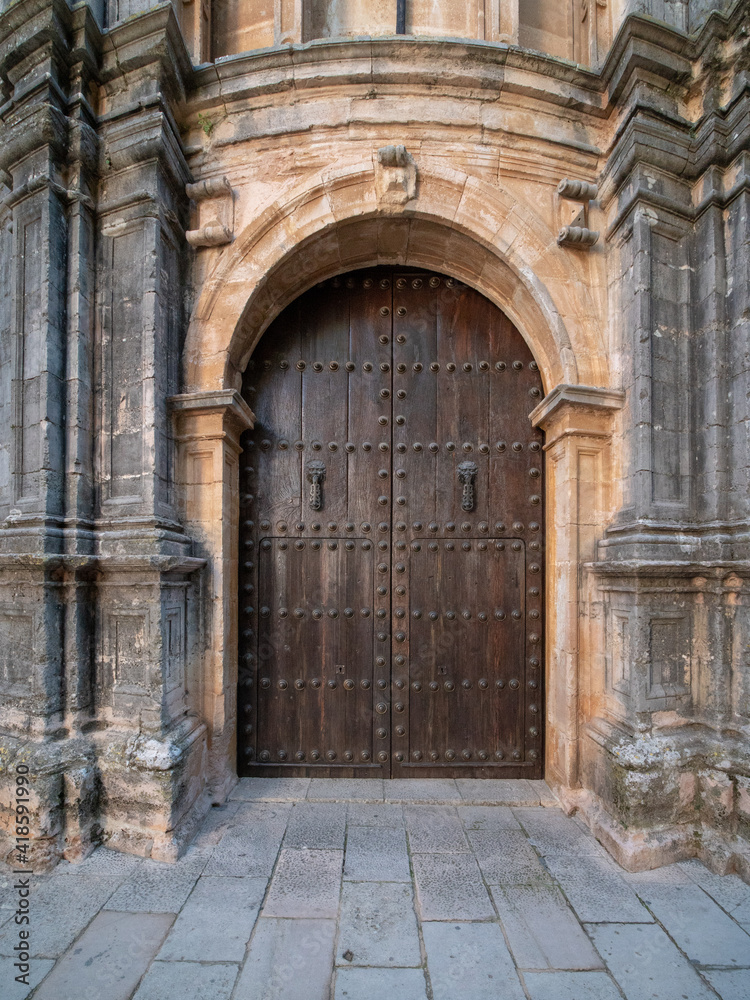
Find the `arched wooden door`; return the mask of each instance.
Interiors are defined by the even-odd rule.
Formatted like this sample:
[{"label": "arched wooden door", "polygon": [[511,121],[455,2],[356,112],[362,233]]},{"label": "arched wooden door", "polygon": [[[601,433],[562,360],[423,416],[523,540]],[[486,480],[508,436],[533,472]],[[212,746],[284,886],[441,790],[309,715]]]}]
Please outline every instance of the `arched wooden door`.
[{"label": "arched wooden door", "polygon": [[538,368],[519,332],[496,307],[473,289],[439,274],[381,268],[344,275],[315,287],[286,309],[264,336],[246,371],[243,393],[258,417],[256,427],[243,441],[241,483],[239,773],[274,775],[540,777],[543,753],[543,434],[530,425],[528,414],[543,396]]}]

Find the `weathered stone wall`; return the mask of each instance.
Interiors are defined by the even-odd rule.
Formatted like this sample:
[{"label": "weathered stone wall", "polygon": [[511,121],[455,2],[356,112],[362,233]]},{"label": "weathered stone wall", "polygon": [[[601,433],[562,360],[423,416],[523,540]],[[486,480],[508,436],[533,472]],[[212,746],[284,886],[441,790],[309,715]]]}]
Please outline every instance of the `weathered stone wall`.
[{"label": "weathered stone wall", "polygon": [[[532,417],[548,434],[547,776],[627,864],[640,867],[699,852],[717,867],[746,866],[750,818],[748,607],[748,422],[747,4],[724,15],[682,5],[642,18],[602,8],[620,29],[581,36],[574,22],[542,56],[519,47],[448,38],[395,38],[386,21],[396,4],[319,4],[312,29],[301,3],[281,3],[259,28],[252,5],[136,3],[70,7],[62,0],[25,0],[0,14],[0,78],[4,140],[0,157],[0,757],[6,775],[20,759],[33,763],[38,856],[80,856],[99,840],[153,856],[174,857],[211,800],[220,801],[234,781],[239,607],[237,596],[239,435],[254,419],[236,390],[254,345],[283,307],[316,281],[362,265],[413,263],[465,279],[508,313],[536,354],[547,395]],[[476,39],[499,40],[478,22],[494,5],[445,4],[439,36],[467,32],[477,13]],[[403,143],[417,175],[412,189],[382,172],[378,149]],[[237,54],[207,64],[207,42],[218,27],[237,32]],[[583,197],[557,191],[565,177],[599,187]],[[681,33],[695,15],[699,35]]]}]

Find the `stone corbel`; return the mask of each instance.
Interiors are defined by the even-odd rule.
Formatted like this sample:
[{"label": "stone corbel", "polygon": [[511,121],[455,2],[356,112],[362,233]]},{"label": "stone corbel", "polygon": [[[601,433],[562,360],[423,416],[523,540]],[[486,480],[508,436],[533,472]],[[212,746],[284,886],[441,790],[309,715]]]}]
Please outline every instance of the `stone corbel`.
[{"label": "stone corbel", "polygon": [[388,145],[377,150],[374,163],[375,171],[375,186],[379,204],[386,209],[401,208],[416,197],[417,175],[416,162],[403,145]]},{"label": "stone corbel", "polygon": [[[580,203],[581,206],[568,224],[562,226],[557,237],[557,242],[559,246],[580,250],[588,250],[596,243],[600,233],[589,228],[589,203],[597,198],[598,192],[597,185],[581,180],[565,178],[559,183],[557,189],[558,198],[563,201]],[[561,221],[565,210],[560,206]]]},{"label": "stone corbel", "polygon": [[234,193],[227,177],[208,179],[186,185],[186,194],[198,207],[198,214],[202,225],[186,232],[186,240],[194,248],[216,247],[231,243],[234,239]]}]

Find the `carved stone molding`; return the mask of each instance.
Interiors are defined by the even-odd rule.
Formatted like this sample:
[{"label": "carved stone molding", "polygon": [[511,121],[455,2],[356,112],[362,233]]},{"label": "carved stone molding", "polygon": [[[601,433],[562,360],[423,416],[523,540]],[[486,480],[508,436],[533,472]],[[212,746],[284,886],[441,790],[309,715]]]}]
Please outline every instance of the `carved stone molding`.
[{"label": "carved stone molding", "polygon": [[403,145],[388,145],[377,150],[375,161],[375,183],[378,200],[381,206],[391,208],[403,208],[408,202],[416,197],[417,173],[416,162]]}]

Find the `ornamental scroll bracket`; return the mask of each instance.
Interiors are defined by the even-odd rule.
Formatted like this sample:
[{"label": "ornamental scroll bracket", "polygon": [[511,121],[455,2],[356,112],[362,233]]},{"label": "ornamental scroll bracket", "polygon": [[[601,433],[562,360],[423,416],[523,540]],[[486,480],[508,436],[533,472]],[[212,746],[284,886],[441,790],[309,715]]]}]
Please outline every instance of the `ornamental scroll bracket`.
[{"label": "ornamental scroll bracket", "polygon": [[[558,234],[557,240],[558,246],[587,251],[597,242],[600,233],[589,228],[589,210],[590,202],[595,200],[598,195],[597,185],[583,180],[566,178],[558,183],[557,192],[558,198],[562,201],[580,203],[581,207],[567,225],[563,225]],[[561,204],[560,209],[562,221],[564,209]]]},{"label": "ornamental scroll bracket", "polygon": [[306,477],[307,481],[310,485],[309,502],[310,509],[317,512],[323,508],[322,485],[325,479],[326,471],[324,463],[320,461],[312,461],[308,463],[306,470]]},{"label": "ornamental scroll bracket", "polygon": [[478,470],[477,466],[474,462],[466,461],[460,464],[457,469],[458,479],[462,486],[462,510],[467,511],[473,511],[475,504],[475,496],[474,485]]},{"label": "ornamental scroll bracket", "polygon": [[203,180],[196,183],[186,185],[186,195],[197,205],[198,221],[198,228],[186,232],[186,240],[193,248],[201,248],[219,246],[234,242],[234,193],[229,179],[223,176]]}]

